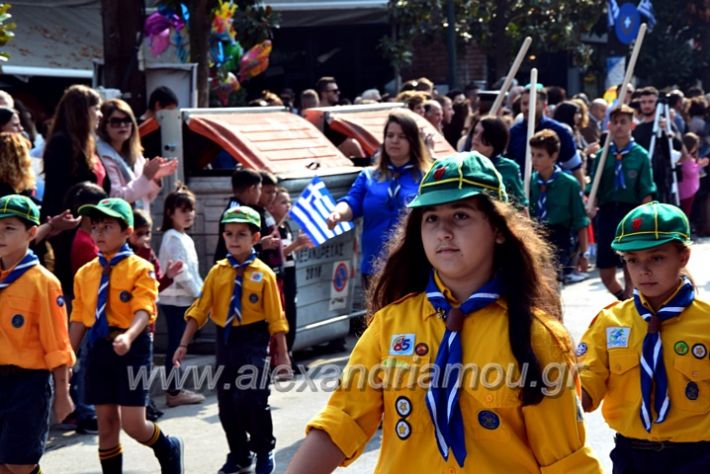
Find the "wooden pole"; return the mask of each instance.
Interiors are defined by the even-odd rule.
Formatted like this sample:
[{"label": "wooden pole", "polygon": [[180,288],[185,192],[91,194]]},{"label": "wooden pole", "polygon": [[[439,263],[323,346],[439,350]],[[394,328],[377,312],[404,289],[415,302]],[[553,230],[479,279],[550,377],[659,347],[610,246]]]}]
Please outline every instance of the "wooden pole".
[{"label": "wooden pole", "polygon": [[507,92],[514,78],[517,73],[524,58],[532,42],[532,38],[528,35],[525,39],[510,69],[500,90],[488,114],[495,116],[501,106]]},{"label": "wooden pole", "polygon": [[531,148],[529,142],[535,132],[536,118],[537,86],[537,79],[538,73],[537,68],[533,68],[530,75],[529,92],[529,107],[527,121],[527,134],[525,158],[524,177],[524,188],[525,196],[529,198],[530,192],[530,185],[532,170]]},{"label": "wooden pole", "polygon": [[[604,168],[611,142],[611,133],[607,131],[606,139],[599,160],[595,167],[596,171],[593,180],[587,205],[587,212],[591,214],[596,209],[596,197],[598,190],[600,181],[604,171]],[[630,82],[644,37],[647,29],[646,23],[642,23],[640,27],[634,45],[631,57],[627,68],[618,99],[618,106],[623,105],[628,90],[628,86]]]}]

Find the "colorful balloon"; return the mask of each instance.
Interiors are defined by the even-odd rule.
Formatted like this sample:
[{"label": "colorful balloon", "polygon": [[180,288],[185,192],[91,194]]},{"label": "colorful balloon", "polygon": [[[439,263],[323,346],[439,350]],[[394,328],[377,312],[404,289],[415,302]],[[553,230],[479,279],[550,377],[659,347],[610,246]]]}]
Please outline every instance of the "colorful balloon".
[{"label": "colorful balloon", "polygon": [[258,75],[265,71],[268,67],[269,63],[269,56],[272,49],[272,44],[270,40],[266,40],[252,47],[247,53],[243,55],[240,61],[240,65],[239,78],[242,82]]}]

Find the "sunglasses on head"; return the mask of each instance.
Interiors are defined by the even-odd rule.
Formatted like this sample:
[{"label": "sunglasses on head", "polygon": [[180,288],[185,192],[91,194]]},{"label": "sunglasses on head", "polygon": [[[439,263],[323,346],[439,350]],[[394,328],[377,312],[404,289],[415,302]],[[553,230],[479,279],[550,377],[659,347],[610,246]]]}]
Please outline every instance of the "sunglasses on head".
[{"label": "sunglasses on head", "polygon": [[121,118],[113,117],[108,120],[108,124],[113,127],[119,127],[123,125],[127,126],[132,125],[132,121],[129,117]]}]

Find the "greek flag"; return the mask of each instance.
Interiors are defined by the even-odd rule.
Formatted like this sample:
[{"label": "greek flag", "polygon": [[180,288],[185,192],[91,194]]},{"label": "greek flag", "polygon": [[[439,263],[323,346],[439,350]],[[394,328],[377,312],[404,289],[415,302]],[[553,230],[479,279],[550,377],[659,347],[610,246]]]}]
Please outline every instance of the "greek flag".
[{"label": "greek flag", "polygon": [[326,221],[328,216],[332,213],[335,208],[336,203],[325,184],[320,178],[316,176],[312,180],[295,203],[289,213],[290,217],[301,227],[315,245],[319,245],[336,236],[353,229],[354,225],[350,222],[341,222],[332,229],[328,229]]},{"label": "greek flag", "polygon": [[652,29],[657,23],[653,7],[651,0],[641,0],[637,8],[639,14],[644,16],[647,20],[649,29]]},{"label": "greek flag", "polygon": [[619,9],[618,4],[616,0],[608,0],[608,13],[607,11],[608,27],[613,29],[616,19],[619,14]]}]

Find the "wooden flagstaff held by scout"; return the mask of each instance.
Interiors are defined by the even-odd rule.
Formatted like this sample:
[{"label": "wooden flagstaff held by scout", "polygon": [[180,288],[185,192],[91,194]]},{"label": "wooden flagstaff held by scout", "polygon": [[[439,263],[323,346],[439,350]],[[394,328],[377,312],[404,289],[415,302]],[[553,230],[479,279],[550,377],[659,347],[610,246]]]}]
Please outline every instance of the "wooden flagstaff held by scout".
[{"label": "wooden flagstaff held by scout", "polygon": [[530,185],[532,170],[531,148],[529,142],[530,138],[534,135],[535,131],[536,121],[537,84],[538,71],[537,68],[533,68],[530,73],[529,94],[529,107],[527,121],[527,133],[525,157],[524,178],[524,190],[525,196],[529,198],[530,192]]},{"label": "wooden flagstaff held by scout", "polygon": [[[607,130],[606,138],[604,144],[601,154],[599,158],[599,163],[595,165],[596,170],[589,197],[587,204],[587,213],[590,214],[596,209],[596,197],[611,143],[611,133]],[[618,107],[624,103],[628,88],[645,34],[647,29],[646,22],[640,25],[634,45],[631,57],[629,62],[618,98]]]},{"label": "wooden flagstaff held by scout", "polygon": [[517,55],[491,108],[487,114],[495,116],[502,104],[506,94],[531,44],[532,39],[529,35],[523,42]]}]

